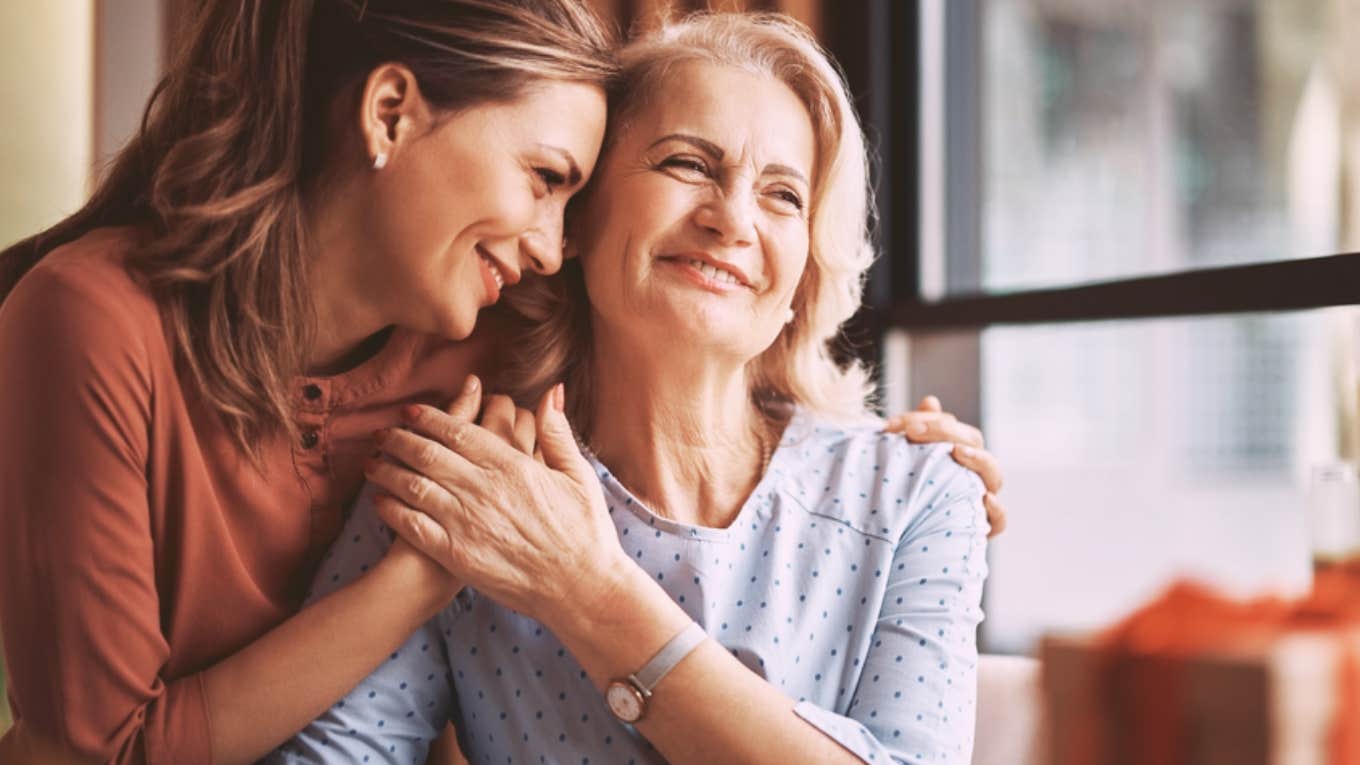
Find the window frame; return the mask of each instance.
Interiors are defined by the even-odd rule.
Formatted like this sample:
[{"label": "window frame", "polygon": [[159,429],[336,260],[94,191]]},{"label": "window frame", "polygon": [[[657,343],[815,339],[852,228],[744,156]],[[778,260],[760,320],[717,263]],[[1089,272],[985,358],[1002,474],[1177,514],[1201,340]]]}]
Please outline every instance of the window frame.
[{"label": "window frame", "polygon": [[[988,0],[866,0],[863,6],[840,16],[841,23],[828,30],[830,45],[842,63],[879,159],[875,181],[880,217],[876,230],[880,257],[870,273],[864,311],[852,324],[852,347],[862,356],[866,329],[878,360],[888,331],[928,332],[979,330],[995,325],[1077,322],[1300,310],[1360,304],[1360,252],[1316,253],[1312,257],[1220,267],[1195,267],[1151,275],[993,293],[960,290],[961,286],[977,284],[982,252],[979,199],[981,178],[981,15]],[[928,50],[922,43],[923,25],[943,25],[944,51]],[[922,77],[946,76],[947,80],[933,85]],[[922,161],[937,154],[942,160]]]}]

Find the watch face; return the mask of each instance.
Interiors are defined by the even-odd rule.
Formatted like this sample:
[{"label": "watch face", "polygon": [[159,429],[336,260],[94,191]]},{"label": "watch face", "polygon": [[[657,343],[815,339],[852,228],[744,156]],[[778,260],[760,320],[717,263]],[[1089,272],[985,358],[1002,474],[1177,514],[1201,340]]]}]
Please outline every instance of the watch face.
[{"label": "watch face", "polygon": [[632,723],[641,718],[643,710],[643,702],[637,691],[628,684],[620,681],[613,681],[607,689],[606,694],[606,701],[612,713],[623,722]]}]

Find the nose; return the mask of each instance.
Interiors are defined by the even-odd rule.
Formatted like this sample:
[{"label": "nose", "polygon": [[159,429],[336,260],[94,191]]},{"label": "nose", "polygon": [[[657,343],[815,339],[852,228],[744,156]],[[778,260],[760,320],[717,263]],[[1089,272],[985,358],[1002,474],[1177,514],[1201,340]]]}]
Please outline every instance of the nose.
[{"label": "nose", "polygon": [[529,268],[542,275],[550,275],[560,270],[563,260],[563,223],[560,212],[556,215],[550,215],[537,227],[520,236],[520,255],[527,260],[524,267]]},{"label": "nose", "polygon": [[715,195],[704,203],[696,210],[695,219],[696,224],[716,235],[723,246],[738,247],[746,247],[753,244],[756,237],[753,193],[742,190],[729,190]]}]

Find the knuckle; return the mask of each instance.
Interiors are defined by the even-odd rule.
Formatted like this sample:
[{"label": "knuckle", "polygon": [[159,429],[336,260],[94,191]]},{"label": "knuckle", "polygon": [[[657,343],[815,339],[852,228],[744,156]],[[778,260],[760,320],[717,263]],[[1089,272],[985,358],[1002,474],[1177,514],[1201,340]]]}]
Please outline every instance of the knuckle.
[{"label": "knuckle", "polygon": [[411,476],[407,482],[407,492],[415,502],[420,502],[424,500],[429,490],[429,483],[423,476]]},{"label": "knuckle", "polygon": [[450,448],[457,449],[462,443],[466,437],[466,426],[461,422],[455,421],[447,424],[443,430],[442,435],[442,439]]},{"label": "knuckle", "polygon": [[415,455],[417,466],[423,468],[429,468],[435,465],[438,460],[438,450],[436,445],[432,443],[425,443],[420,447]]}]

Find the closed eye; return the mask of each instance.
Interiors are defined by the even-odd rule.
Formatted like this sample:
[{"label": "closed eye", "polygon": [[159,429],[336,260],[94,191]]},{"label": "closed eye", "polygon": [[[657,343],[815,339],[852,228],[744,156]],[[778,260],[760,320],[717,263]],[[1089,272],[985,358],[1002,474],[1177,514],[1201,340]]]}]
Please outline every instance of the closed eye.
[{"label": "closed eye", "polygon": [[684,172],[696,173],[707,176],[709,173],[708,165],[701,159],[692,155],[676,155],[665,159],[660,163],[660,167],[680,170]]},{"label": "closed eye", "polygon": [[556,189],[566,184],[566,176],[560,172],[548,167],[535,168],[535,172],[538,176],[549,189]]}]

